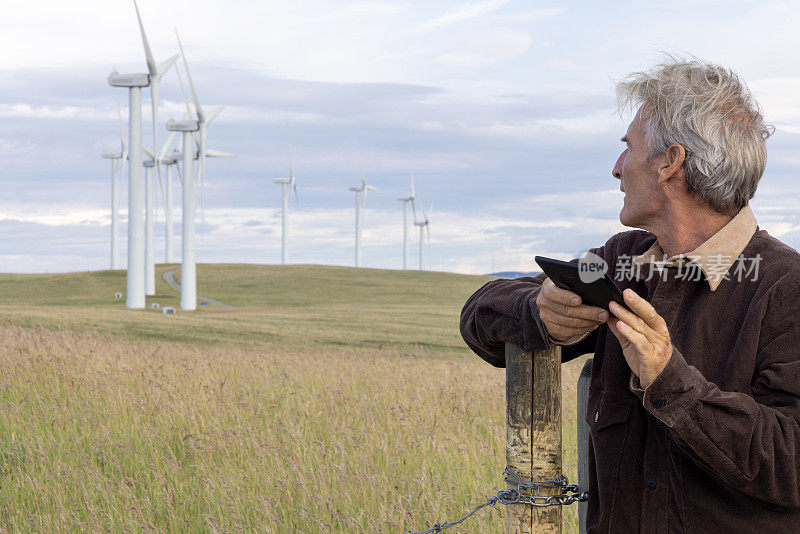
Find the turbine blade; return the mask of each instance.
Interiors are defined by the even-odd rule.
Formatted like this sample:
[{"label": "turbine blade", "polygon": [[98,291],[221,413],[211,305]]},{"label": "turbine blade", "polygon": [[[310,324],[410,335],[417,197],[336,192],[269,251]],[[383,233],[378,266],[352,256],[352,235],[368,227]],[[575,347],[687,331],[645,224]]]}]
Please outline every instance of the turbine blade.
[{"label": "turbine blade", "polygon": [[295,186],[295,178],[293,166],[293,160],[291,146],[289,147],[290,169],[290,183],[291,183],[294,188]]},{"label": "turbine blade", "polygon": [[159,160],[163,160],[165,158],[169,148],[178,132],[173,130],[167,140],[162,147],[161,151],[159,155]]},{"label": "turbine blade", "polygon": [[209,116],[206,121],[207,125],[211,123],[226,107],[226,105],[220,105],[215,108],[209,115]]},{"label": "turbine blade", "polygon": [[[157,76],[151,80],[150,86],[151,90],[151,102],[153,131],[153,154],[157,153],[159,147],[158,142],[157,135],[159,92],[160,87],[159,76]],[[155,159],[155,156],[151,156],[155,161],[156,173],[160,182],[162,179],[160,165],[160,157]]]},{"label": "turbine blade", "polygon": [[175,163],[178,173],[180,182],[182,187],[183,187],[184,182],[183,177],[182,166],[179,161],[175,161],[177,162]]},{"label": "turbine blade", "polygon": [[117,126],[120,133],[121,141],[123,152],[127,151],[127,146],[125,140],[126,134],[122,124],[121,108],[117,99],[118,117],[118,121]]},{"label": "turbine blade", "polygon": [[205,155],[206,133],[205,124],[201,123],[199,127],[200,143],[198,154],[198,177],[200,189],[201,205],[201,243],[204,237],[205,229],[204,198],[205,198],[204,191],[204,167]]},{"label": "turbine blade", "polygon": [[365,175],[364,170],[363,163],[361,157],[360,152],[358,148],[358,144],[356,144],[356,151],[357,151],[359,167],[362,180],[362,187],[365,187],[366,185]]},{"label": "turbine blade", "polygon": [[128,158],[128,154],[126,149],[122,154],[121,162],[120,177],[124,178],[125,174],[125,166]]},{"label": "turbine blade", "polygon": [[195,89],[186,58],[179,36],[176,29],[176,35],[179,45],[180,50],[184,63],[184,65],[192,94],[195,102],[196,114],[200,123],[205,123],[205,118]]},{"label": "turbine blade", "polygon": [[235,157],[235,154],[227,152],[211,149],[205,149],[204,153],[206,157],[217,157],[230,158]]},{"label": "turbine blade", "polygon": [[431,252],[430,231],[430,225],[426,223],[426,229],[428,248],[428,258],[429,268],[430,270],[432,265],[431,260]]},{"label": "turbine blade", "polygon": [[412,171],[411,178],[411,194],[412,200],[415,196],[415,193],[414,174]]},{"label": "turbine blade", "polygon": [[176,66],[176,71],[183,96],[186,109],[186,114],[185,119],[189,119],[191,116],[191,109],[188,100],[184,85],[178,68]]},{"label": "turbine blade", "polygon": [[[165,210],[166,212],[166,202],[165,185],[164,181],[161,176],[160,174],[158,178],[159,179],[159,183],[162,197],[162,201],[164,202]],[[154,204],[157,210],[157,207],[158,203],[154,201]]]},{"label": "turbine blade", "polygon": [[157,67],[152,55],[150,48],[143,25],[137,2],[134,0],[134,3],[138,21],[144,46],[148,69],[151,78],[154,78],[158,76],[158,72]]},{"label": "turbine blade", "polygon": [[176,54],[158,65],[158,77],[159,82],[164,75],[176,62],[180,58],[180,54]]},{"label": "turbine blade", "polygon": [[147,148],[143,146],[142,145],[142,149],[149,158],[155,159],[155,156],[153,152],[152,152]]}]

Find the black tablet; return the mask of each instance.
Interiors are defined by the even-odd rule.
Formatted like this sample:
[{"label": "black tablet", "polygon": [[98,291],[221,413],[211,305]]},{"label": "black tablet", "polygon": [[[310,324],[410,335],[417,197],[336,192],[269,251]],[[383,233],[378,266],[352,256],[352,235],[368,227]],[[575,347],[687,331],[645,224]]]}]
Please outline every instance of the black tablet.
[{"label": "black tablet", "polygon": [[[592,264],[582,264],[570,262],[535,255],[535,261],[556,286],[580,295],[583,304],[594,306],[608,310],[610,301],[615,301],[624,307],[628,308],[624,301],[622,293],[610,276],[604,272],[586,272],[592,268]],[[582,276],[580,271],[582,267],[585,271]]]}]

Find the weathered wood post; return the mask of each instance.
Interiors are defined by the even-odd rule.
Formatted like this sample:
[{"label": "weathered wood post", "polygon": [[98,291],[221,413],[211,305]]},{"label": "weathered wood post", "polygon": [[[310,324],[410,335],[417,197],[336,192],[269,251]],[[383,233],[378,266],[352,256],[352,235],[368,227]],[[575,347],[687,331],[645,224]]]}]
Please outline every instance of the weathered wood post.
[{"label": "weathered wood post", "polygon": [[[562,475],[561,400],[561,348],[556,347],[536,353],[524,352],[514,345],[505,344],[507,403],[507,463],[509,470],[525,482],[533,480],[555,480]],[[561,534],[561,506],[534,507],[528,504],[512,504],[507,507],[507,534]],[[543,496],[561,494],[561,488],[541,488],[538,493]]]}]

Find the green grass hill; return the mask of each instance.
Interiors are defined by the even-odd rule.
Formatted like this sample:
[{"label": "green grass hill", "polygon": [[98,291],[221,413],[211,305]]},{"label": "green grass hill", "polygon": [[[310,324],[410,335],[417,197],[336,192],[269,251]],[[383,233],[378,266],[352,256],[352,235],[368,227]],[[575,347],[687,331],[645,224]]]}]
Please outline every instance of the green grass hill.
[{"label": "green grass hill", "polygon": [[[178,265],[157,265],[157,296],[147,298],[147,310],[129,311],[125,306],[125,271],[111,271],[30,275],[0,274],[0,322],[69,330],[89,329],[135,339],[143,338],[218,344],[246,344],[273,343],[314,346],[396,347],[400,351],[427,347],[435,351],[459,351],[465,349],[458,333],[458,318],[465,299],[489,278],[435,272],[401,271],[306,265],[269,266],[234,264],[200,264],[198,268],[198,294],[230,304],[236,308],[199,305],[195,313],[179,310],[179,294],[163,281],[160,275]],[[177,308],[176,316],[162,315],[151,303]],[[123,299],[115,299],[115,292],[123,293]]]}]

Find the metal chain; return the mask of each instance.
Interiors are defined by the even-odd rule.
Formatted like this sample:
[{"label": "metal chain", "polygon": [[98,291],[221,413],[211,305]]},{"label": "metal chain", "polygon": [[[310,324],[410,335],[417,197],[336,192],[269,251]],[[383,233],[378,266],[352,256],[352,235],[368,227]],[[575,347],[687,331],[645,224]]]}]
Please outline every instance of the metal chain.
[{"label": "metal chain", "polygon": [[[409,530],[404,531],[404,534],[433,534],[461,523],[473,515],[479,510],[487,506],[497,509],[496,504],[510,505],[518,503],[541,507],[573,504],[575,502],[586,502],[588,498],[588,491],[581,492],[577,484],[570,484],[565,474],[553,480],[535,480],[528,482],[522,482],[519,477],[506,467],[503,473],[505,482],[513,487],[499,491],[485,502],[477,506],[468,514],[453,522],[437,523],[427,530],[422,532],[416,532]],[[561,488],[562,493],[557,495],[540,495],[539,490],[543,488]]]}]

